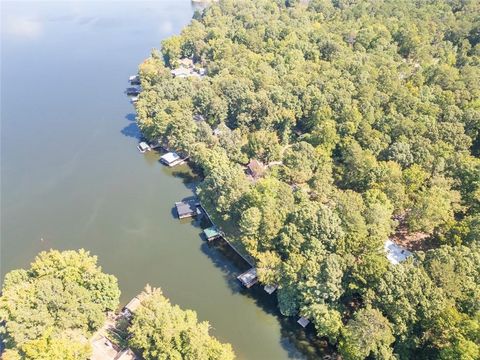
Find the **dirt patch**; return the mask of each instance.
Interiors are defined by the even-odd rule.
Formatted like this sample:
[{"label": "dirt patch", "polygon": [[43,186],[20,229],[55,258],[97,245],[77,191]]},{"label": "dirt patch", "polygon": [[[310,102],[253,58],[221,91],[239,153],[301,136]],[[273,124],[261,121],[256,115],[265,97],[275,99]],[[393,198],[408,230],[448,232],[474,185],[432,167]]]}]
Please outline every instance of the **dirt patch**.
[{"label": "dirt patch", "polygon": [[390,238],[394,243],[405,248],[410,251],[426,251],[430,249],[435,248],[439,246],[438,242],[430,234],[423,232],[409,232],[407,226],[405,219],[405,215],[394,218],[399,223],[394,234]]}]

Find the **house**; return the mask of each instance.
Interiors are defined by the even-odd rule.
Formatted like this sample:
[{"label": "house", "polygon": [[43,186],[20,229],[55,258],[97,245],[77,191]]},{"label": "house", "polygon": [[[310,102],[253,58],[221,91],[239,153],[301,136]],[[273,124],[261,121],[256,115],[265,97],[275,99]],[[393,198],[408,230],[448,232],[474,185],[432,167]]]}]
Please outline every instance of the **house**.
[{"label": "house", "polygon": [[265,170],[265,166],[259,161],[255,159],[252,159],[247,165],[247,170],[248,174],[252,176],[255,180],[259,178],[264,174]]},{"label": "house", "polygon": [[133,352],[131,349],[128,348],[119,353],[115,359],[116,360],[137,360],[138,358]]},{"label": "house", "polygon": [[386,253],[387,259],[393,264],[398,264],[404,261],[410,256],[412,255],[412,253],[406,249],[396,244],[392,241],[389,238],[384,244],[384,249]]},{"label": "house", "polygon": [[192,75],[192,71],[193,70],[182,67],[181,67],[171,70],[171,74],[175,77],[179,78],[183,78],[188,77]]},{"label": "house", "polygon": [[98,333],[91,341],[92,348],[92,352],[90,360],[137,360],[138,358],[131,349],[127,348],[122,351],[119,346],[115,344],[111,341],[105,336]]},{"label": "house", "polygon": [[164,164],[168,166],[174,166],[182,162],[182,160],[178,154],[174,152],[169,152],[160,157],[160,161]]},{"label": "house", "polygon": [[194,66],[194,64],[193,59],[189,58],[183,58],[178,61],[179,65],[179,67],[189,68],[193,68]]},{"label": "house", "polygon": [[108,338],[101,334],[97,334],[91,341],[92,350],[92,354],[89,360],[115,360],[118,354],[119,354],[119,350],[118,346],[111,342]]},{"label": "house", "polygon": [[252,268],[238,276],[237,278],[245,287],[249,288],[258,282],[258,280],[256,268],[252,267]]}]

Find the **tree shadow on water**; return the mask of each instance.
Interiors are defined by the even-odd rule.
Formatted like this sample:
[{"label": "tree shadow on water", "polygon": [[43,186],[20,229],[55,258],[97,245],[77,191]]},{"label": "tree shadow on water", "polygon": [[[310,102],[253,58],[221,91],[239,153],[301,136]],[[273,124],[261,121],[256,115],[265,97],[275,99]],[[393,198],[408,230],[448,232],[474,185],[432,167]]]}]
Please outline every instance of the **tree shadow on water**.
[{"label": "tree shadow on water", "polygon": [[136,114],[134,113],[130,113],[126,115],[125,114],[125,119],[129,120],[127,121],[135,122],[136,120]]},{"label": "tree shadow on water", "polygon": [[121,130],[121,132],[124,136],[134,138],[140,140],[142,139],[142,135],[141,132],[136,123],[130,123]]}]

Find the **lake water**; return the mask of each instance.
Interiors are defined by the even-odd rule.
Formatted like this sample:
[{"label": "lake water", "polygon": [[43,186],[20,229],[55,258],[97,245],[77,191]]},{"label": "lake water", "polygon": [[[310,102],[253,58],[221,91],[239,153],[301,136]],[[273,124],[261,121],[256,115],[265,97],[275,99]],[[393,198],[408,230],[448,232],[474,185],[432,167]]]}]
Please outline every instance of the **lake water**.
[{"label": "lake water", "polygon": [[174,202],[192,194],[191,175],[186,167],[169,169],[159,164],[156,153],[141,154],[137,151],[138,135],[132,107],[124,93],[129,75],[135,73],[138,65],[161,40],[179,31],[189,22],[194,10],[189,0],[166,0],[154,2],[90,2],[1,2],[1,278],[11,269],[27,266],[40,250],[85,248],[97,255],[104,270],[118,277],[124,304],[147,284],[160,287],[172,302],[197,311],[200,320],[210,320],[212,333],[222,341],[231,342],[239,359],[275,359],[319,357],[294,320],[280,317],[275,309],[275,296],[267,296],[261,288],[243,290],[234,278],[240,271],[217,247],[209,247],[199,236],[201,229],[190,222],[175,219],[172,212]]}]

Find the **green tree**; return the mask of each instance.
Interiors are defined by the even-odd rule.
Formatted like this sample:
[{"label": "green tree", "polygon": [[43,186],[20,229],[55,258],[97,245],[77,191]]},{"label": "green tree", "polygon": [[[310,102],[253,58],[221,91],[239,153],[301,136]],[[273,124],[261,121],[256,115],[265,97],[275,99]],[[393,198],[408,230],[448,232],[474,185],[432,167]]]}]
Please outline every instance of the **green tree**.
[{"label": "green tree", "polygon": [[[6,274],[0,300],[0,313],[6,348],[15,349],[23,356],[33,359],[60,356],[64,348],[69,348],[68,356],[73,359],[86,358],[85,339],[105,322],[105,312],[114,310],[118,307],[120,293],[115,276],[104,274],[97,264],[97,258],[82,250],[61,252],[53,250],[39,254],[28,270],[14,270]],[[50,343],[51,349],[44,348]]]},{"label": "green tree", "polygon": [[376,359],[394,359],[391,345],[395,339],[392,333],[392,328],[388,320],[375,308],[367,308],[359,310],[342,331],[342,336],[339,342],[339,351],[345,359],[363,359],[371,356]]},{"label": "green tree", "polygon": [[219,359],[223,360],[234,359],[234,354],[230,345],[221,343],[209,335],[210,325],[206,322],[198,323],[196,313],[191,310],[182,310],[177,306],[170,303],[168,299],[164,297],[160,289],[153,289],[147,286],[145,290],[140,296],[142,300],[141,305],[136,312],[129,330],[131,336],[128,342],[132,348],[138,350],[146,360],[155,359],[192,359],[206,360]]},{"label": "green tree", "polygon": [[250,157],[255,158],[267,163],[271,161],[279,160],[280,156],[280,151],[281,149],[276,134],[272,132],[264,130],[260,130],[249,135],[248,142],[247,146]]}]

